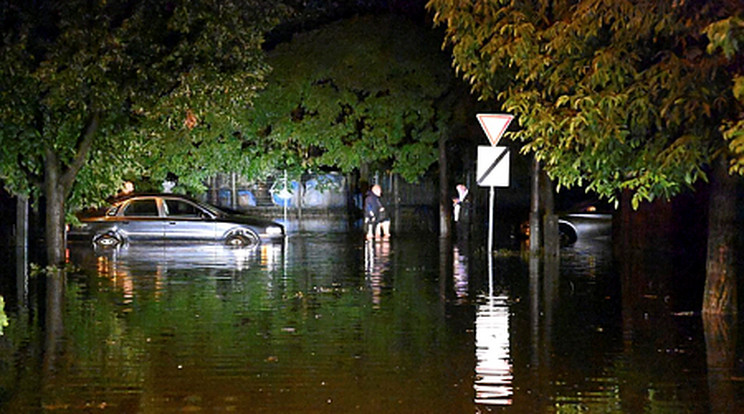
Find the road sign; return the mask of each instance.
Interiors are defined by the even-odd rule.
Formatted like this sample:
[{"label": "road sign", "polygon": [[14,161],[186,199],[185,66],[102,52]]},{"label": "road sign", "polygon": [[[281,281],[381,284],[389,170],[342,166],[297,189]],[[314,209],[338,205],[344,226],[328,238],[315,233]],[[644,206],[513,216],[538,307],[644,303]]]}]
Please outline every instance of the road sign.
[{"label": "road sign", "polygon": [[497,145],[513,118],[513,115],[503,114],[477,114],[477,118],[488,138],[492,146],[478,146],[478,155],[476,171],[477,184],[480,186],[490,187],[489,198],[489,215],[488,250],[490,259],[493,246],[493,220],[494,200],[495,196],[494,187],[509,187],[509,151],[507,147],[498,147]]},{"label": "road sign", "polygon": [[477,118],[488,138],[492,146],[496,146],[509,125],[513,118],[513,115],[503,114],[476,114]]},{"label": "road sign", "polygon": [[478,146],[476,176],[478,185],[486,187],[509,187],[509,152],[508,147],[500,146]]}]

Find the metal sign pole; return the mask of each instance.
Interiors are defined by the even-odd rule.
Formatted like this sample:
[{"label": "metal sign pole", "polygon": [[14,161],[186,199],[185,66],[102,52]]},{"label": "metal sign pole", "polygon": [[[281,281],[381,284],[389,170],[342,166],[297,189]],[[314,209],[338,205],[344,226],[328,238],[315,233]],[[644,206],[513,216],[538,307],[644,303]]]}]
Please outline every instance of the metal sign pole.
[{"label": "metal sign pole", "polygon": [[494,215],[494,201],[495,195],[494,186],[490,186],[489,205],[489,220],[488,243],[488,247],[487,252],[489,256],[492,255],[493,245],[493,237]]},{"label": "metal sign pole", "polygon": [[490,185],[489,198],[489,220],[488,243],[487,255],[489,286],[489,300],[493,300],[494,291],[493,268],[493,233],[494,209],[495,187]]}]

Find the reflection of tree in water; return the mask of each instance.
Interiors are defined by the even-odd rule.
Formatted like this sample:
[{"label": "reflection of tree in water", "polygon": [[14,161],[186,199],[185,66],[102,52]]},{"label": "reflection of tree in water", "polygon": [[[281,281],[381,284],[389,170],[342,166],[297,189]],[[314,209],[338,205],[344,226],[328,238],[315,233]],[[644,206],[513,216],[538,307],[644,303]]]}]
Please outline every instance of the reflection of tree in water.
[{"label": "reflection of tree in water", "polygon": [[[22,331],[13,313],[5,336],[13,346],[1,353],[0,388],[11,392],[0,397],[0,412],[26,412],[38,409],[80,412],[105,410],[119,412],[233,411],[238,412],[389,412],[391,407],[402,407],[394,412],[472,413],[472,340],[465,330],[471,322],[446,319],[429,259],[437,255],[422,242],[408,243],[403,239],[370,247],[373,257],[367,269],[360,243],[351,244],[346,236],[327,239],[305,239],[307,257],[298,251],[299,237],[294,240],[287,270],[280,276],[255,260],[242,272],[232,275],[229,264],[217,269],[177,267],[175,263],[154,260],[147,264],[143,257],[117,258],[114,270],[111,256],[100,260],[93,255],[83,268],[92,275],[75,273],[54,291],[63,293],[64,306],[50,307],[63,318],[55,323],[65,329],[47,349],[56,359],[46,372],[39,361],[45,345],[41,329]],[[364,270],[386,297],[383,309],[373,309],[368,281],[359,277]]]},{"label": "reflection of tree in water", "polygon": [[367,282],[372,293],[372,301],[375,308],[379,308],[382,294],[382,290],[385,286],[384,276],[383,274],[389,267],[390,242],[386,240],[379,242],[374,242],[370,241],[365,244],[365,271]]}]

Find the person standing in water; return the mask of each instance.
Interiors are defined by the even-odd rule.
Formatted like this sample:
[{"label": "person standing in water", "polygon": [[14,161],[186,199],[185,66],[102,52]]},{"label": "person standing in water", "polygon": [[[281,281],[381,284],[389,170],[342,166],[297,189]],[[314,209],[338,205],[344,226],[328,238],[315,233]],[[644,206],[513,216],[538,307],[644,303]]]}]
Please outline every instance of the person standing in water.
[{"label": "person standing in water", "polygon": [[364,204],[366,232],[366,237],[369,241],[374,238],[381,239],[388,239],[390,236],[390,220],[386,209],[381,201],[382,190],[380,185],[374,184],[366,196]]}]

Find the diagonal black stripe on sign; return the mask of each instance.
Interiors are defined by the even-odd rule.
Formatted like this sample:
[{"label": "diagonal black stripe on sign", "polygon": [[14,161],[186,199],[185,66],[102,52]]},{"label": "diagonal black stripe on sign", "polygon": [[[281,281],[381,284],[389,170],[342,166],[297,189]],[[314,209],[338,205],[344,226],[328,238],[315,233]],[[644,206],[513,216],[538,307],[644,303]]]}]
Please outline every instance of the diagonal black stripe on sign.
[{"label": "diagonal black stripe on sign", "polygon": [[489,167],[477,181],[478,185],[481,185],[482,183],[499,163],[507,154],[508,152],[508,148],[505,148],[501,153]]}]

